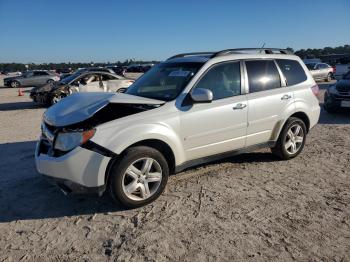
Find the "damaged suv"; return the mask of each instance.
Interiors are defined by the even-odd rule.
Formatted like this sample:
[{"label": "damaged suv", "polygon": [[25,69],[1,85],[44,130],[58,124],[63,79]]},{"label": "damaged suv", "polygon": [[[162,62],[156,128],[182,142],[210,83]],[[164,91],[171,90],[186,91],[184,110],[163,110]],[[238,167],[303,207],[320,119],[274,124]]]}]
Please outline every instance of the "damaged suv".
[{"label": "damaged suv", "polygon": [[96,192],[101,194],[108,189],[113,199],[127,207],[136,207],[144,205],[156,199],[164,191],[169,175],[193,166],[262,147],[269,147],[275,155],[282,159],[290,159],[298,155],[303,149],[307,133],[318,122],[320,109],[317,97],[318,88],[303,62],[296,56],[283,49],[232,49],[215,52],[179,54],[155,66],[140,78],[123,93],[82,93],[69,96],[47,110],[43,117],[42,134],[35,153],[37,170],[66,192]]}]

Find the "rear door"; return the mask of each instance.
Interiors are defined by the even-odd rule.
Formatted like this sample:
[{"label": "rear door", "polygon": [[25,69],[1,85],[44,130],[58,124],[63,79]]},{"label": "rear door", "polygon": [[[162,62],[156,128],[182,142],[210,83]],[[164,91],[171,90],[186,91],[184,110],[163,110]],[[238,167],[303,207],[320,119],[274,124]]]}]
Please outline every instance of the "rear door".
[{"label": "rear door", "polygon": [[248,146],[266,143],[271,140],[273,130],[278,122],[283,119],[283,114],[287,109],[289,107],[294,106],[293,90],[286,86],[286,82],[281,76],[280,70],[274,60],[250,60],[245,62],[248,81],[248,92],[247,96],[248,106],[248,124],[246,145]]},{"label": "rear door", "polygon": [[314,79],[318,79],[322,78],[322,66],[321,64],[317,64],[315,67],[313,75]]},{"label": "rear door", "polygon": [[42,85],[46,84],[48,79],[49,79],[49,73],[44,71],[34,72],[35,79],[34,81],[36,85]]}]

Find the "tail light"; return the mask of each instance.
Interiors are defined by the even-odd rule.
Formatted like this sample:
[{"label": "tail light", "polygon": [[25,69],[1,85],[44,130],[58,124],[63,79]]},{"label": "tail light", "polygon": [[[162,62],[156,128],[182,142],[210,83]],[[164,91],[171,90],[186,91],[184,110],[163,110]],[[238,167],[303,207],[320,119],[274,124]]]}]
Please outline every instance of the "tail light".
[{"label": "tail light", "polygon": [[336,66],[334,66],[332,67],[333,71],[332,71],[334,75],[336,72]]},{"label": "tail light", "polygon": [[311,87],[312,91],[315,96],[318,96],[320,92],[319,86],[316,84],[315,85]]}]

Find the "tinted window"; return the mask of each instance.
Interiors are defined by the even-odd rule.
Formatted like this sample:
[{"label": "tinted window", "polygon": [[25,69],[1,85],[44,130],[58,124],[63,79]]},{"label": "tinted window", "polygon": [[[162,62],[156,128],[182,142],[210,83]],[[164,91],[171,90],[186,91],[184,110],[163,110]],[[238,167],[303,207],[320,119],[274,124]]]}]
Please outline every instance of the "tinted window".
[{"label": "tinted window", "polygon": [[281,87],[280,76],[274,61],[270,60],[261,60],[257,61],[246,61],[247,75],[248,73],[249,91],[250,93],[268,90],[277,88]]},{"label": "tinted window", "polygon": [[46,72],[34,72],[34,76],[39,76],[48,75],[48,73]]},{"label": "tinted window", "polygon": [[313,70],[315,68],[316,64],[317,63],[310,63],[306,64],[306,65],[309,70]]},{"label": "tinted window", "polygon": [[286,79],[287,83],[287,85],[295,85],[304,81],[308,78],[307,77],[302,67],[299,63],[299,62],[294,60],[280,59],[276,59],[277,63]]}]

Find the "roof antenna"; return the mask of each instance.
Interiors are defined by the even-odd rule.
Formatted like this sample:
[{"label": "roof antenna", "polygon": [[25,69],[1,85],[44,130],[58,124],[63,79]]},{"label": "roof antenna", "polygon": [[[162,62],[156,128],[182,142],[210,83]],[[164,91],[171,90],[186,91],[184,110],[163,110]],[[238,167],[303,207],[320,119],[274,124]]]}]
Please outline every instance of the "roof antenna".
[{"label": "roof antenna", "polygon": [[[262,49],[264,48],[265,44],[265,42],[264,42],[261,48]],[[260,50],[260,54],[262,51],[262,50]]]}]

